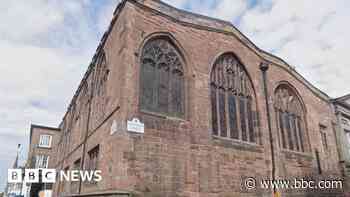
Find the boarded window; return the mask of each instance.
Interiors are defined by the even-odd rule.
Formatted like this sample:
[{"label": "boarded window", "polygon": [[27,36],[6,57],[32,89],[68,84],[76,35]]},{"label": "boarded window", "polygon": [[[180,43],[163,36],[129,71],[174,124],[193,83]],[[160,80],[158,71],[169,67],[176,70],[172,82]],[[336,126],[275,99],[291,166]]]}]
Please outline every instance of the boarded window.
[{"label": "boarded window", "polygon": [[143,49],[141,59],[141,65],[140,86],[141,90],[140,101],[140,106],[143,111],[155,112],[170,116],[183,117],[184,113],[184,95],[184,85],[183,62],[179,53],[172,43],[168,40],[159,38],[160,39],[154,39],[148,42]]}]

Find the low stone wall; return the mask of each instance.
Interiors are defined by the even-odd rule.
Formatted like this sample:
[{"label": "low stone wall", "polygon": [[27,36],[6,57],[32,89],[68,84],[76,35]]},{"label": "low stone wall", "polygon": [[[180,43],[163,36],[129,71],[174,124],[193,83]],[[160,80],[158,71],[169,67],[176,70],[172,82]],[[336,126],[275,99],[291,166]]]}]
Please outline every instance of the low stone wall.
[{"label": "low stone wall", "polygon": [[92,193],[78,194],[67,195],[63,197],[130,197],[132,196],[131,193],[122,191],[106,191],[104,192],[96,192]]}]

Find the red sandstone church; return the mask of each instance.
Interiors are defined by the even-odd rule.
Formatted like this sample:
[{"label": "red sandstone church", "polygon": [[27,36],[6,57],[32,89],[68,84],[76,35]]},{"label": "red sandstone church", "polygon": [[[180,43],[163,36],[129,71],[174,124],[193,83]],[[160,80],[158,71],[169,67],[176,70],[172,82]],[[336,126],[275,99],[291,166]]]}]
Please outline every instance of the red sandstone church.
[{"label": "red sandstone church", "polygon": [[[344,174],[339,161],[336,138],[337,120],[329,97],[311,84],[282,59],[260,49],[230,23],[180,10],[155,0],[123,0],[116,9],[111,22],[98,47],[91,63],[60,125],[61,135],[55,150],[55,165],[58,170],[80,169],[89,170],[101,169],[103,180],[99,182],[59,182],[54,185],[53,196],[97,196],[182,197],[272,197],[273,189],[261,189],[258,182],[263,179],[324,178],[341,178]],[[340,190],[306,190],[276,190],[284,196],[340,196]],[[256,179],[257,189],[245,188],[244,181],[251,177]]]}]

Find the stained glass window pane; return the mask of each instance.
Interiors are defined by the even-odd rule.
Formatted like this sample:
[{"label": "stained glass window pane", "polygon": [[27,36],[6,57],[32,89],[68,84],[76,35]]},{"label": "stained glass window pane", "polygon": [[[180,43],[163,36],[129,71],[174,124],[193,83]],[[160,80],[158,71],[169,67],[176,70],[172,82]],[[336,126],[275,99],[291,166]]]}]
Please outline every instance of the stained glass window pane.
[{"label": "stained glass window pane", "polygon": [[245,104],[245,100],[244,98],[240,98],[240,119],[242,135],[242,139],[243,141],[247,141],[247,137],[246,124],[246,113]]},{"label": "stained glass window pane", "polygon": [[236,103],[236,98],[234,94],[232,93],[230,93],[229,96],[229,101],[228,99],[229,104],[229,108],[230,126],[230,132],[231,138],[238,139],[239,137],[239,135],[237,125],[237,120]]},{"label": "stained glass window pane", "polygon": [[226,118],[225,100],[225,94],[223,90],[221,88],[219,91],[219,110],[220,126],[220,135],[223,137],[227,137],[227,133]]}]

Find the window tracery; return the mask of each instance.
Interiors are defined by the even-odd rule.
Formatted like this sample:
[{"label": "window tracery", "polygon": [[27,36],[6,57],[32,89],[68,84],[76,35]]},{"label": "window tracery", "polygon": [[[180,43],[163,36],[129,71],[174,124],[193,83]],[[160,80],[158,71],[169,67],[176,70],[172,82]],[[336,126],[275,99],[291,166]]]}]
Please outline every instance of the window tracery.
[{"label": "window tracery", "polygon": [[215,63],[211,73],[211,97],[212,125],[213,135],[226,138],[235,139],[247,142],[257,143],[258,124],[258,120],[256,108],[254,91],[250,80],[243,66],[233,54],[227,53],[218,58]]},{"label": "window tracery", "polygon": [[286,85],[280,85],[275,92],[275,101],[274,105],[276,116],[277,127],[279,131],[280,145],[285,149],[301,152],[305,152],[305,141],[306,137],[304,119],[304,113],[301,102],[294,91]]},{"label": "window tracery", "polygon": [[170,116],[181,117],[184,115],[185,108],[184,104],[184,77],[183,62],[178,51],[172,43],[167,39],[160,38],[149,41],[143,48],[141,59],[141,66],[140,89],[141,87],[140,105],[141,109],[146,111],[159,113]]}]

